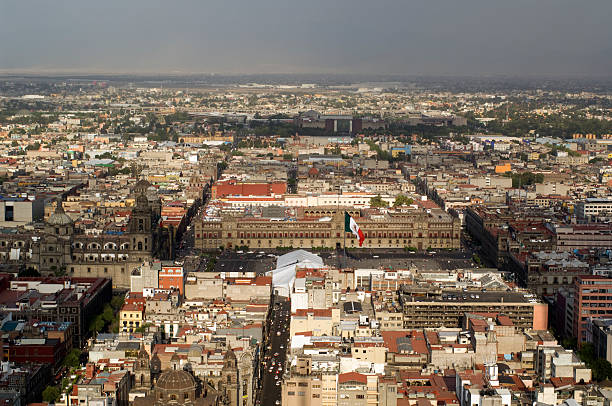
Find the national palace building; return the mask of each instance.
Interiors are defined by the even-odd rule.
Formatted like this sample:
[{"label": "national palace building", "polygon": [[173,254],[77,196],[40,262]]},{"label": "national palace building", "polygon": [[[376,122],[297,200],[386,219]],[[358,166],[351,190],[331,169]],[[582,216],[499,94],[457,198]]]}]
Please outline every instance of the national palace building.
[{"label": "national palace building", "polygon": [[290,211],[295,214],[287,217],[273,217],[256,216],[244,211],[229,211],[206,216],[195,221],[195,247],[204,250],[229,249],[245,247],[252,249],[273,249],[281,247],[304,248],[341,248],[346,240],[347,248],[359,248],[358,242],[351,233],[344,234],[344,211],[349,212],[366,235],[362,248],[402,248],[411,247],[418,250],[431,249],[458,249],[460,245],[461,224],[459,219],[452,216],[440,209],[429,209],[413,208],[399,211],[383,209],[346,209],[336,207],[330,208],[316,207],[318,208],[295,208]]}]

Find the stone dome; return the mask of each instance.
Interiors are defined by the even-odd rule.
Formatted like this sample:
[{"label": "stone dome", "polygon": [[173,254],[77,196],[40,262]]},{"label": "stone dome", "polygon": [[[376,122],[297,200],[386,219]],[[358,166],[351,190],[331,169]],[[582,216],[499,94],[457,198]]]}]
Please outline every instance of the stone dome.
[{"label": "stone dome", "polygon": [[74,223],[73,222],[72,219],[64,212],[61,200],[58,200],[56,208],[53,214],[49,215],[48,224],[54,226],[68,226]]},{"label": "stone dome", "polygon": [[173,370],[164,372],[160,375],[157,381],[156,388],[168,391],[186,391],[193,390],[196,386],[195,380],[191,374],[185,371],[181,370]]}]

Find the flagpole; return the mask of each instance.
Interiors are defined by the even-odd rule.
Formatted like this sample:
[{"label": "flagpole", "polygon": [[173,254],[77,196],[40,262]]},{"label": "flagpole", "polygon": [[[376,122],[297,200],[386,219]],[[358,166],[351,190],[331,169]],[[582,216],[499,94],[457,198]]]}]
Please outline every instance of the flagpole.
[{"label": "flagpole", "polygon": [[[343,226],[342,228],[343,232],[343,250],[344,262],[344,266],[346,266],[346,231]],[[339,204],[341,193],[342,195],[342,188],[340,185],[338,198],[338,202]],[[344,213],[346,216],[346,211]]]}]

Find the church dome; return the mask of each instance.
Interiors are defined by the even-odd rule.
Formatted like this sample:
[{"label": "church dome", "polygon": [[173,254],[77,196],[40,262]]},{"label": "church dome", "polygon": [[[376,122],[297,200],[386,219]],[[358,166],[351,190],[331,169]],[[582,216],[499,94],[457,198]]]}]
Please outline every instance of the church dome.
[{"label": "church dome", "polygon": [[186,391],[193,390],[196,386],[195,380],[191,374],[185,371],[181,370],[173,370],[162,373],[159,377],[155,388],[162,389],[168,391]]},{"label": "church dome", "polygon": [[55,226],[68,226],[74,223],[69,216],[65,214],[61,201],[62,200],[58,200],[56,208],[53,214],[49,215],[48,224]]}]

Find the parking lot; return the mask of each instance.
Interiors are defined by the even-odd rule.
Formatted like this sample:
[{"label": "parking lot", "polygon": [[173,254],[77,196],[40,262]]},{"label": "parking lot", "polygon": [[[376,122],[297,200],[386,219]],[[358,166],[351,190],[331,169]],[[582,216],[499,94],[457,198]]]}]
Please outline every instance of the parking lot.
[{"label": "parking lot", "polygon": [[254,272],[259,275],[276,268],[276,256],[273,254],[269,254],[262,251],[261,252],[249,251],[240,253],[240,252],[225,251],[220,255],[215,266],[215,271],[220,272]]},{"label": "parking lot", "polygon": [[373,250],[369,251],[349,252],[345,256],[343,251],[338,251],[321,254],[325,263],[333,266],[345,268],[375,268],[384,267],[396,269],[404,269],[417,268],[421,270],[454,269],[468,268],[476,266],[473,261],[471,252],[467,251],[446,251],[426,253],[411,253],[403,251],[382,252]]}]

